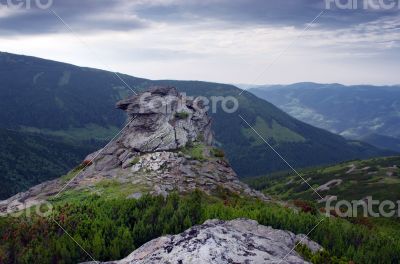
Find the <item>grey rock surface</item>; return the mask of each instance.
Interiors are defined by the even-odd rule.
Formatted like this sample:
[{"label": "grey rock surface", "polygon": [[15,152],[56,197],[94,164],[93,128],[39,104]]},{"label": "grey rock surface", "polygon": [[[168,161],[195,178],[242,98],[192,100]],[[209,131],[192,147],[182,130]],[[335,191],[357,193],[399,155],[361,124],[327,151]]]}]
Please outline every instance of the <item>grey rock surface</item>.
[{"label": "grey rock surface", "polygon": [[129,125],[123,133],[122,140],[119,142],[125,147],[142,153],[158,151],[174,150],[185,146],[190,141],[195,141],[198,136],[203,135],[210,144],[212,139],[211,130],[211,120],[203,109],[196,104],[196,102],[188,100],[178,93],[176,89],[171,87],[153,87],[148,91],[121,101],[117,103],[117,107],[127,112]]},{"label": "grey rock surface", "polygon": [[178,235],[160,237],[145,244],[136,250],[127,257],[119,261],[107,262],[107,264],[147,264],[188,263],[199,264],[208,263],[213,264],[236,263],[258,264],[273,263],[277,264],[281,263],[294,264],[309,263],[296,253],[293,249],[298,242],[302,243],[314,252],[322,250],[321,246],[314,242],[304,235],[296,235],[287,231],[277,230],[270,227],[259,225],[256,221],[244,219],[237,219],[230,221],[210,220],[206,221],[203,225],[195,226]]}]

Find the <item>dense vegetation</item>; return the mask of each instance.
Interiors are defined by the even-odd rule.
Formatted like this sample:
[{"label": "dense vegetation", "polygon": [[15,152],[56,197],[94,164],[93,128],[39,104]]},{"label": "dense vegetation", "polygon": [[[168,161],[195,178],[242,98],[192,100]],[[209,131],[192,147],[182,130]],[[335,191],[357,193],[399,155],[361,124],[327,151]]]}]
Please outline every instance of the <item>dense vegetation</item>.
[{"label": "dense vegetation", "polygon": [[[106,200],[97,196],[92,196],[81,202],[71,202],[58,205],[53,215],[54,219],[63,226],[67,232],[97,260],[113,260],[122,258],[146,242],[161,235],[178,233],[195,224],[199,224],[208,219],[218,218],[227,220],[243,217],[257,220],[259,223],[281,229],[290,230],[296,233],[308,233],[322,218],[317,215],[302,213],[297,213],[292,210],[273,204],[266,204],[259,201],[245,199],[220,191],[218,198],[213,198],[197,191],[184,197],[173,194],[167,198],[146,196],[138,200],[113,199]],[[6,218],[0,219],[0,263],[74,263],[91,260],[82,250],[51,218],[31,217],[22,217],[16,218]],[[394,233],[390,236],[379,233],[370,232],[366,227],[355,225],[343,220],[333,219],[324,219],[309,236],[326,248],[327,252],[318,256],[311,256],[305,249],[298,248],[299,252],[306,255],[316,263],[341,263],[336,256],[359,263],[398,263],[400,259],[400,246],[399,233]]]},{"label": "dense vegetation", "polygon": [[56,178],[64,174],[81,162],[85,155],[94,150],[95,143],[88,144],[88,147],[83,144],[77,145],[66,143],[59,139],[47,136],[43,136],[0,129],[0,180],[1,184],[0,193],[0,200],[8,198],[18,192],[25,190],[30,186],[35,185],[47,180]]},{"label": "dense vegetation", "polygon": [[[0,128],[9,128],[63,137],[66,140],[74,142],[93,139],[98,140],[110,140],[122,125],[125,119],[124,111],[115,109],[115,103],[122,98],[133,94],[113,73],[99,70],[86,68],[35,58],[4,53],[0,53]],[[190,96],[205,96],[210,99],[212,97],[231,96],[239,99],[239,110],[231,115],[221,110],[221,102],[217,103],[218,109],[213,115],[213,128],[218,145],[223,148],[235,171],[242,177],[262,175],[269,172],[282,170],[286,166],[247,126],[238,116],[240,114],[260,131],[259,132],[290,162],[297,167],[334,163],[350,159],[377,156],[387,154],[370,146],[356,142],[350,142],[340,137],[305,124],[289,116],[271,104],[248,93],[237,96],[241,92],[236,86],[196,81],[174,81],[168,80],[154,81],[121,75],[125,82],[135,91],[141,91],[152,85],[169,85],[176,86],[180,92],[186,93]]]}]

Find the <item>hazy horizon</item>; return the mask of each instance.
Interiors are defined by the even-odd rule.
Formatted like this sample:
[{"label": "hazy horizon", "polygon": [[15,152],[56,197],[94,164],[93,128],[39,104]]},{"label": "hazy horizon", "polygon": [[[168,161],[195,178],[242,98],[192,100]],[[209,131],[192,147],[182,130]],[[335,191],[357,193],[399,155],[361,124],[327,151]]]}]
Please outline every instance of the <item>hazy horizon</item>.
[{"label": "hazy horizon", "polygon": [[[0,51],[28,55],[90,67],[119,72],[151,79],[199,80],[226,83],[248,83],[258,85],[273,83],[286,84],[303,82],[355,84],[366,83],[374,85],[392,85],[400,83],[400,77],[397,73],[400,63],[400,23],[398,10],[357,10],[327,9],[324,1],[319,0],[305,1],[263,1],[251,0],[219,1],[171,0],[167,1],[151,0],[132,1],[120,0],[109,2],[87,0],[55,1],[45,10],[33,6],[29,9],[10,7],[2,0],[0,8]],[[27,45],[20,45],[22,40]]]}]

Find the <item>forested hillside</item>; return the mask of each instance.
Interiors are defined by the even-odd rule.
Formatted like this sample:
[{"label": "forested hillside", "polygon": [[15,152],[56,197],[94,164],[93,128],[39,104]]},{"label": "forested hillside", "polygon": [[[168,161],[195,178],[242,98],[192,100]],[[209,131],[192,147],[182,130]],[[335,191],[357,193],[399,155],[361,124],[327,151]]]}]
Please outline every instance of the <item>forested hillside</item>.
[{"label": "forested hillside", "polygon": [[75,145],[66,143],[59,139],[46,136],[24,133],[0,129],[0,180],[1,184],[0,195],[0,199],[5,199],[18,192],[25,190],[29,187],[64,174],[80,163],[87,153],[94,150],[96,143]]},{"label": "forested hillside", "polygon": [[[247,92],[239,96],[240,91],[236,86],[222,84],[194,81],[179,81],[167,80],[153,81],[120,74],[127,86],[112,72],[80,67],[42,59],[5,53],[0,53],[0,128],[17,130],[21,132],[31,132],[60,137],[69,144],[79,145],[93,149],[98,148],[89,142],[106,142],[112,138],[123,125],[125,118],[124,113],[115,109],[115,103],[120,99],[133,94],[127,85],[136,91],[142,91],[152,85],[172,85],[189,95],[214,96],[231,96],[239,99],[239,110],[234,113],[225,113],[219,104],[216,113],[212,114],[216,144],[224,150],[233,167],[240,177],[255,176],[288,168],[244,122],[239,116],[240,114],[296,168],[325,164],[329,164],[356,158],[364,158],[392,154],[357,141],[348,141],[341,137],[303,123],[289,116],[271,104]],[[70,159],[66,156],[64,160],[66,165],[76,163],[76,158]],[[40,179],[46,179],[49,174],[44,172]],[[31,176],[24,173],[20,178],[28,178]],[[26,184],[31,185],[29,180]]]}]

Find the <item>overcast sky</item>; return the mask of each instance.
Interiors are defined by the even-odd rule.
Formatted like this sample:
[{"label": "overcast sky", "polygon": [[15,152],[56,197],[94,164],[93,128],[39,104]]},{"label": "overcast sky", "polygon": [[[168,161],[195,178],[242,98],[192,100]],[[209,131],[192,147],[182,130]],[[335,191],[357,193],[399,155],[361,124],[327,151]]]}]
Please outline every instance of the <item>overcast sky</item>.
[{"label": "overcast sky", "polygon": [[[329,83],[360,84],[400,84],[400,18],[398,6],[393,8],[365,9],[360,5],[355,9],[341,9],[332,2],[329,10],[324,0],[55,0],[49,9],[41,9],[35,4],[36,0],[23,0],[31,2],[31,8],[13,7],[22,0],[0,0],[0,51],[36,56],[86,66],[121,72],[140,77],[155,79],[177,79],[214,81],[228,83],[263,84],[283,84],[307,81]],[[49,0],[39,0],[44,4]]]}]

